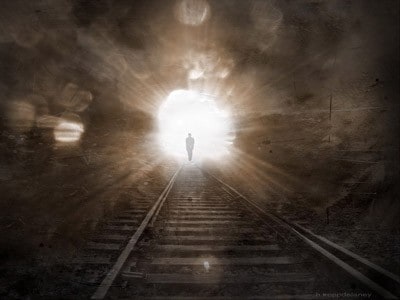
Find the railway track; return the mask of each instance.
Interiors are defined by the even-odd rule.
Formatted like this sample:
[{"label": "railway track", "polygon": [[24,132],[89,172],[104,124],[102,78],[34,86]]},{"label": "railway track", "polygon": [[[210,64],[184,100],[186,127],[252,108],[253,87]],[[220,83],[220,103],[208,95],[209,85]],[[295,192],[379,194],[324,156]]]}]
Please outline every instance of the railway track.
[{"label": "railway track", "polygon": [[[102,272],[103,276],[96,288],[90,299],[303,299],[340,298],[398,299],[400,281],[399,277],[331,242],[314,234],[305,228],[266,211],[228,185],[194,165],[186,164],[177,171],[155,202],[143,201],[113,224],[109,224],[107,230],[114,230],[117,234],[105,236],[92,246],[93,251],[110,254],[115,259],[101,262],[93,260],[94,265],[104,265]],[[122,236],[121,232],[130,233]]]}]

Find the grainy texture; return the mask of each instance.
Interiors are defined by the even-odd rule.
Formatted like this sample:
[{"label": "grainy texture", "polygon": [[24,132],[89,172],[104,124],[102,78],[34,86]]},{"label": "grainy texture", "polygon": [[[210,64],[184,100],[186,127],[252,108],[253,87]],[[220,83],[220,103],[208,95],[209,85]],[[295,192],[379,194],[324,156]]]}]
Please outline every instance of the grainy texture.
[{"label": "grainy texture", "polygon": [[[235,129],[219,141],[228,148],[224,155],[207,162],[210,170],[265,207],[294,220],[399,274],[399,86],[399,2],[395,0],[304,0],[300,1],[188,0],[14,0],[1,2],[0,17],[0,228],[0,297],[16,299],[46,295],[72,294],[86,285],[65,274],[84,272],[78,267],[66,267],[63,262],[82,255],[88,242],[93,248],[115,249],[104,236],[119,238],[124,230],[116,230],[127,217],[118,214],[145,205],[134,200],[156,198],[178,163],[164,152],[159,140],[159,109],[174,90],[192,90],[211,98],[223,117],[230,117]],[[200,120],[188,115],[197,126],[208,130],[204,136],[217,134],[209,115]],[[195,147],[203,142],[193,132],[195,140],[194,161],[206,164]],[[103,239],[92,238],[99,230],[104,230]],[[125,226],[125,234],[137,225],[130,223]],[[214,144],[209,141],[208,150],[213,157]],[[227,218],[215,217],[215,221],[231,221]],[[172,120],[179,128],[180,120]]]}]

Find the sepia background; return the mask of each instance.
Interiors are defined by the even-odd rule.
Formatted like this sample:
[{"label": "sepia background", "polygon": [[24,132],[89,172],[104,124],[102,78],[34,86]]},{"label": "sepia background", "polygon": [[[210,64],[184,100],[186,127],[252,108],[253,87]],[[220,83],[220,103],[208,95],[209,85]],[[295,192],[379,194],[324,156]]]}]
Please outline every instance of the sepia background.
[{"label": "sepia background", "polygon": [[228,150],[215,157],[212,148],[206,148],[207,156],[194,158],[212,173],[239,187],[240,191],[269,209],[309,223],[315,231],[393,271],[399,273],[399,20],[399,1],[328,1],[310,0],[298,1],[224,0],[204,1],[45,0],[29,1],[2,1],[0,12],[0,225],[1,229],[0,264],[3,271],[0,280],[0,295],[16,297],[45,294],[69,279],[63,271],[53,266],[77,253],[101,219],[114,214],[125,205],[128,198],[146,194],[156,187],[167,183],[180,159],[165,151],[160,143],[159,109],[173,91],[188,90],[211,96],[216,106],[230,118]]}]

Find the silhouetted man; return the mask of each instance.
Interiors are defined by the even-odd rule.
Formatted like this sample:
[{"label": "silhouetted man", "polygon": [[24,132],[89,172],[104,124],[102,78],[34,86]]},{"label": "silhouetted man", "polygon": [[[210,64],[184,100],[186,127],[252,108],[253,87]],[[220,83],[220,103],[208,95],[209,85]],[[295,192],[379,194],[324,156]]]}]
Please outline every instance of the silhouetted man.
[{"label": "silhouetted man", "polygon": [[191,135],[191,133],[189,133],[187,138],[186,139],[186,149],[188,153],[188,160],[191,161],[192,159],[193,150],[194,146],[194,139]]}]

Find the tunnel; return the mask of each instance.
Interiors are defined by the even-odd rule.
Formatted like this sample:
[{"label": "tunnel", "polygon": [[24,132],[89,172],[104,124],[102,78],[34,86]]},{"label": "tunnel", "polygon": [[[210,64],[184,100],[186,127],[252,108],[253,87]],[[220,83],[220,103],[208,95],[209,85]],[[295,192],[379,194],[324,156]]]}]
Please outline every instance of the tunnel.
[{"label": "tunnel", "polygon": [[[19,0],[2,2],[0,12],[0,224],[1,228],[0,257],[0,299],[148,299],[248,299],[299,297],[376,297],[389,298],[400,294],[399,235],[399,5],[398,1],[348,0],[281,0],[68,0],[38,1]],[[313,265],[302,268],[296,259],[300,257]],[[331,286],[320,278],[338,279]],[[349,276],[345,287],[340,282]]]}]

